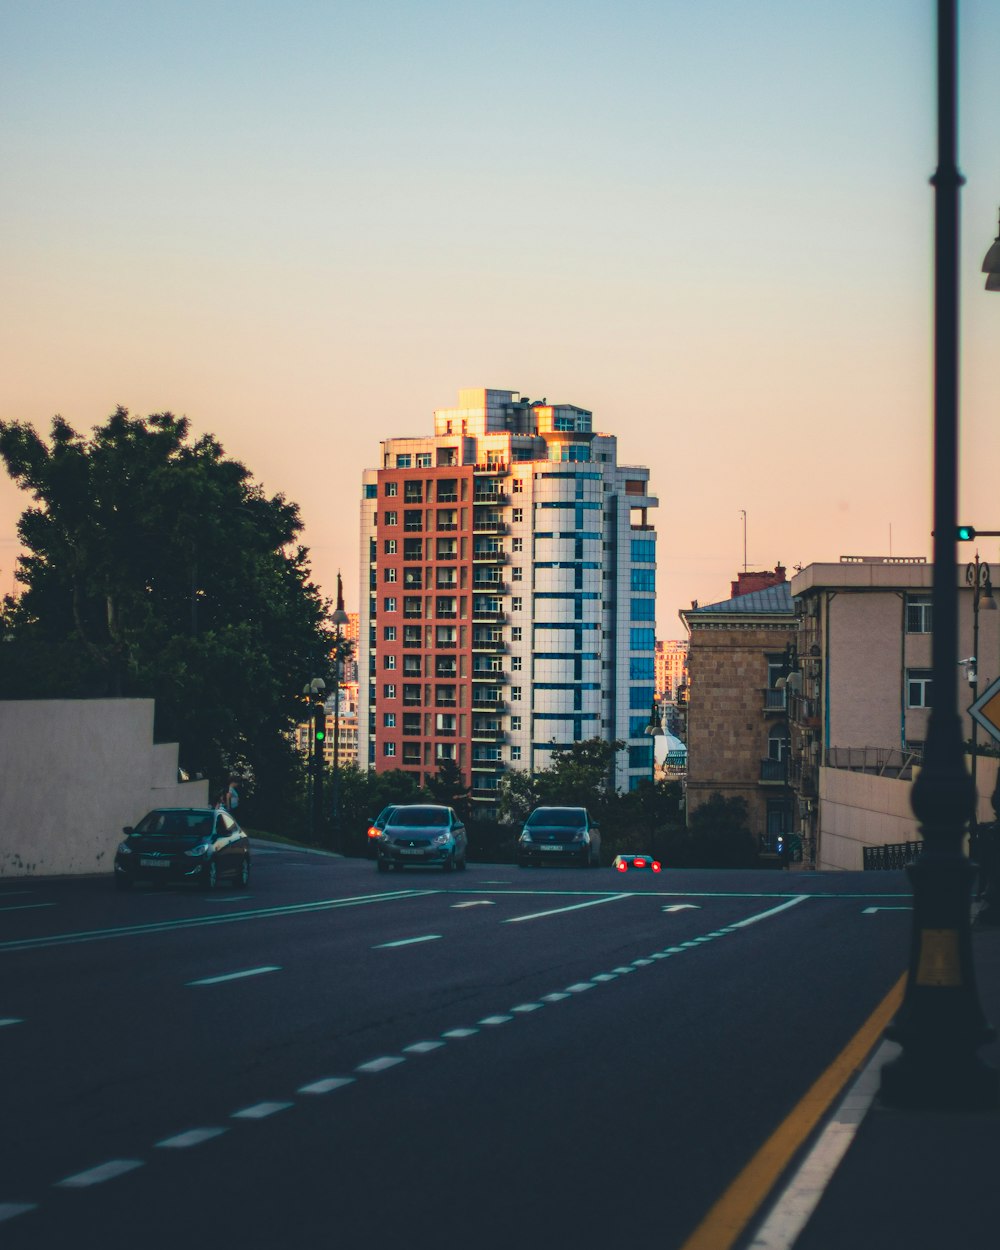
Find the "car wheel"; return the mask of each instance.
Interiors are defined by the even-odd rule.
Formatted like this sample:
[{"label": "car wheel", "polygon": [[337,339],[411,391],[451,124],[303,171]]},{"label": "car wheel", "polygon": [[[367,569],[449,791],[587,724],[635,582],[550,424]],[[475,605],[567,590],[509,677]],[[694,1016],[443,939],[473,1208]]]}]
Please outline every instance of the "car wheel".
[{"label": "car wheel", "polygon": [[384,860],[380,858],[377,861],[377,869],[379,873],[384,873],[388,872],[389,864]]},{"label": "car wheel", "polygon": [[202,882],[203,888],[207,891],[215,891],[218,881],[218,872],[216,862],[212,860],[208,862],[203,871]]},{"label": "car wheel", "polygon": [[467,867],[467,859],[464,855],[462,859],[457,865],[457,868],[461,871],[465,871]]},{"label": "car wheel", "polygon": [[442,864],[442,871],[445,873],[451,873],[455,868],[456,864],[454,851],[452,852]]},{"label": "car wheel", "polygon": [[249,884],[250,874],[250,864],[248,856],[244,856],[241,865],[240,870],[233,883],[235,889],[247,889]]},{"label": "car wheel", "polygon": [[130,877],[120,874],[116,874],[115,879],[115,888],[119,891],[126,892],[131,890],[133,883]]}]

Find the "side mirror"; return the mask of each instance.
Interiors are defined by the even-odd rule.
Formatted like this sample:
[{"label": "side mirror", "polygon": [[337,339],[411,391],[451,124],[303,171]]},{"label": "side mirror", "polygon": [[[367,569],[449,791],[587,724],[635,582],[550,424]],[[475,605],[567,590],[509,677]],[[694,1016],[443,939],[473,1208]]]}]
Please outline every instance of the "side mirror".
[{"label": "side mirror", "polygon": [[122,830],[123,834],[127,837],[132,835],[135,829],[131,826],[125,826]]}]

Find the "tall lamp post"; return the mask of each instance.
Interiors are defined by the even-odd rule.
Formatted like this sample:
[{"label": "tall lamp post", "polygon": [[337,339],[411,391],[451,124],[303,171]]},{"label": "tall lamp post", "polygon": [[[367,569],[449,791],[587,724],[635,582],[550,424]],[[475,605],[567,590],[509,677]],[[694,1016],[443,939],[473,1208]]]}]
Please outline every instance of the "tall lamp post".
[{"label": "tall lamp post", "polygon": [[340,769],[339,750],[340,692],[342,677],[342,666],[345,653],[345,643],[342,637],[342,631],[349,619],[344,607],[342,580],[339,570],[337,576],[337,606],[332,618],[336,632],[334,652],[334,720],[333,765],[331,797],[331,820],[334,843],[337,844],[340,836]]},{"label": "tall lamp post", "polygon": [[[973,688],[974,694],[979,695],[979,610],[997,610],[997,605],[993,595],[990,566],[980,560],[976,550],[974,561],[968,564],[966,570],[966,582],[973,590],[973,654],[967,670],[969,683]],[[970,853],[974,855],[978,829],[977,751],[978,721],[973,716],[971,735],[971,768],[973,799],[970,820]]]},{"label": "tall lamp post", "polygon": [[322,831],[322,793],[323,759],[325,736],[325,710],[324,697],[327,683],[321,678],[312,678],[303,688],[303,695],[309,700],[312,732],[312,750],[310,763],[312,775],[312,799],[310,821],[310,835],[315,838]]},{"label": "tall lamp post", "polygon": [[643,733],[650,737],[651,755],[651,767],[650,780],[653,787],[654,808],[654,821],[651,836],[651,845],[649,849],[651,854],[655,853],[655,839],[656,835],[655,822],[655,765],[656,738],[664,736],[658,704],[654,698],[651,707],[650,719]]},{"label": "tall lamp post", "polygon": [[912,788],[912,804],[924,842],[922,855],[908,870],[913,890],[913,916],[909,969],[903,1004],[886,1034],[903,1047],[899,1056],[881,1069],[880,1091],[883,1102],[900,1107],[977,1108],[998,1104],[998,1074],[975,1053],[992,1035],[978,1000],[971,946],[971,886],[974,872],[963,848],[966,819],[971,807],[971,778],[965,764],[955,678],[958,606],[956,567],[958,455],[958,262],[959,190],[963,180],[957,166],[957,0],[937,0],[938,165],[932,181],[935,191],[934,535],[932,672],[934,697],[928,725],[924,765]]}]

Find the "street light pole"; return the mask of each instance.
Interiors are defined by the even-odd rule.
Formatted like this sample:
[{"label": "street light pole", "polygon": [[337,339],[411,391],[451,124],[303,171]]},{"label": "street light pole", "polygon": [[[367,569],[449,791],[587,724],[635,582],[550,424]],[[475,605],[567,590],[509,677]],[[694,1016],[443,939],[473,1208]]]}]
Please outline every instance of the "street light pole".
[{"label": "street light pole", "polygon": [[[969,683],[973,688],[974,696],[979,694],[979,608],[996,610],[997,606],[993,597],[989,564],[980,562],[978,549],[973,562],[968,563],[966,570],[966,582],[973,590],[973,654],[967,671]],[[971,743],[971,768],[973,799],[970,820],[970,854],[975,856],[975,848],[978,835],[978,792],[977,788],[978,732],[978,720],[972,716]]]},{"label": "street light pole", "polygon": [[655,842],[656,838],[655,819],[655,762],[656,739],[664,736],[658,704],[654,698],[651,707],[650,719],[644,732],[651,738],[651,768],[650,779],[652,789],[651,793],[653,817],[649,853],[655,855]]},{"label": "street light pole", "polygon": [[924,764],[912,788],[912,804],[924,842],[922,855],[908,870],[913,890],[913,917],[909,970],[904,1000],[886,1035],[903,1046],[900,1055],[881,1069],[881,1097],[887,1104],[904,1107],[981,1108],[998,1104],[998,1073],[982,1061],[975,1051],[993,1036],[979,1004],[971,947],[971,886],[974,872],[963,849],[966,819],[971,806],[971,778],[965,765],[955,679],[958,595],[956,568],[958,449],[958,283],[959,190],[963,180],[957,166],[957,0],[937,0],[938,166],[932,181],[935,191],[934,559],[933,578],[933,704],[928,725]]},{"label": "street light pole", "polygon": [[336,631],[334,658],[334,720],[333,765],[331,796],[331,820],[334,845],[338,844],[340,833],[340,763],[339,758],[340,696],[344,642],[342,636],[343,626],[347,624],[349,619],[344,607],[342,580],[339,570],[337,576],[337,606],[332,618]]},{"label": "street light pole", "polygon": [[316,732],[317,719],[322,712],[325,720],[324,699],[326,686],[323,678],[312,678],[302,689],[308,701],[311,732],[311,755],[310,766],[312,774],[312,792],[310,808],[310,837],[315,838],[322,832],[322,789],[323,755],[324,749],[323,740]]}]

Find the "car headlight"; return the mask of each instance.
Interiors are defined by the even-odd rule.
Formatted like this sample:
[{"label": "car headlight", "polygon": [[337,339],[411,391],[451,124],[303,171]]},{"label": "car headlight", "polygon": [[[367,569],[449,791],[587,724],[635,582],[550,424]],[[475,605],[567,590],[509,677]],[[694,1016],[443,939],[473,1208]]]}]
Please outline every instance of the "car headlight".
[{"label": "car headlight", "polygon": [[591,840],[590,833],[584,829],[579,836],[581,841],[585,844],[589,844]]},{"label": "car headlight", "polygon": [[432,841],[436,845],[447,845],[451,840],[451,835],[447,832],[436,835]]},{"label": "car headlight", "polygon": [[118,846],[117,853],[126,855],[134,853],[132,848],[127,841],[122,841]]},{"label": "car headlight", "polygon": [[530,844],[533,840],[531,834],[525,829],[520,836],[519,841],[524,844]]},{"label": "car headlight", "polygon": [[202,857],[208,854],[212,849],[212,843],[203,842],[185,851],[184,854],[189,857]]}]

